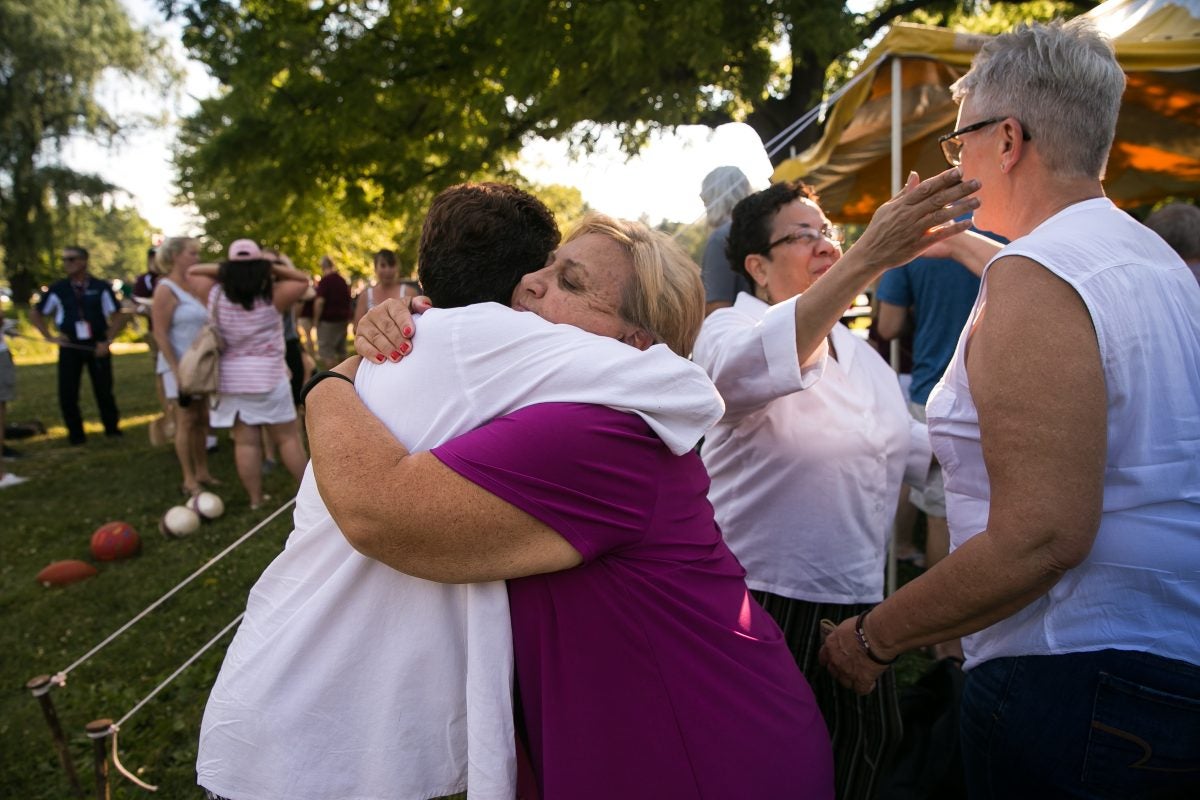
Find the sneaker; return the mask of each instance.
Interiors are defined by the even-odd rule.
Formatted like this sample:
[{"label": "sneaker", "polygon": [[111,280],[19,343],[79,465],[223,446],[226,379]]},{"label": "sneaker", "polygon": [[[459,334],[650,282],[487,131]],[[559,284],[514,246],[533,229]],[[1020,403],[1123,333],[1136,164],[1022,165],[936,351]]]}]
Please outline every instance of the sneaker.
[{"label": "sneaker", "polygon": [[2,477],[0,477],[0,488],[6,488],[18,485],[22,483],[27,482],[27,478],[20,477],[12,473],[7,473]]}]

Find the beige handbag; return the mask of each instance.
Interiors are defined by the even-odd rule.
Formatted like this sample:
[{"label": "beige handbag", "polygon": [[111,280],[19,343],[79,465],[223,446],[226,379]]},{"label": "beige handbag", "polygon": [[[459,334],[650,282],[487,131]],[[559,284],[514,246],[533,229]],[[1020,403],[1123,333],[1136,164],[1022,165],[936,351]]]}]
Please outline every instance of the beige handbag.
[{"label": "beige handbag", "polygon": [[223,343],[217,325],[216,295],[209,307],[210,316],[178,363],[178,379],[180,395],[216,395],[219,387],[219,361]]}]

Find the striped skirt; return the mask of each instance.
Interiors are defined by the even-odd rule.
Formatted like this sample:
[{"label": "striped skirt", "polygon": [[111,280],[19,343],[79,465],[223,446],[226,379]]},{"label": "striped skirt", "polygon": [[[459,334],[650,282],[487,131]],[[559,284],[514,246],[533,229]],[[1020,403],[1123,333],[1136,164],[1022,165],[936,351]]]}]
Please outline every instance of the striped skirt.
[{"label": "striped skirt", "polygon": [[841,800],[868,800],[872,798],[900,743],[902,731],[894,673],[890,668],[880,677],[876,690],[864,697],[840,686],[817,661],[821,645],[820,620],[826,618],[838,623],[857,616],[874,604],[822,604],[793,599],[760,591],[751,591],[752,595],[779,625],[799,667],[810,684],[831,736],[834,758],[836,795]]}]

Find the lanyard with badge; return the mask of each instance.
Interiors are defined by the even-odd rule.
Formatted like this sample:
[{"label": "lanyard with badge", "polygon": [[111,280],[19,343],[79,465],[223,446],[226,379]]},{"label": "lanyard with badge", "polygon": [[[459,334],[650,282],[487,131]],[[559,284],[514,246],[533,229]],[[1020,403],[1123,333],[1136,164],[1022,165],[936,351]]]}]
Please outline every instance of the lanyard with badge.
[{"label": "lanyard with badge", "polygon": [[81,341],[93,339],[92,327],[85,317],[84,298],[86,287],[86,283],[82,284],[70,283],[73,290],[76,301],[78,315],[75,324],[75,335],[76,339]]}]

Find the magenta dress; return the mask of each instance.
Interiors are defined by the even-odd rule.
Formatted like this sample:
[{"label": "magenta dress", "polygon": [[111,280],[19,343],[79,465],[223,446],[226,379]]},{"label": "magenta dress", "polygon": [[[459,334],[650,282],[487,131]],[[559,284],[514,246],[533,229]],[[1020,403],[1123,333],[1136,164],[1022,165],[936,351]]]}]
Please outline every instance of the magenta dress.
[{"label": "magenta dress", "polygon": [[813,696],[774,622],[747,593],[744,570],[723,541],[707,497],[709,479],[697,454],[674,456],[637,416],[585,404],[540,404],[501,417],[432,451],[449,468],[557,531],[582,554],[584,563],[574,569],[508,581],[516,672],[530,755],[542,800],[580,800],[620,798],[833,798],[832,756],[828,733]]}]

